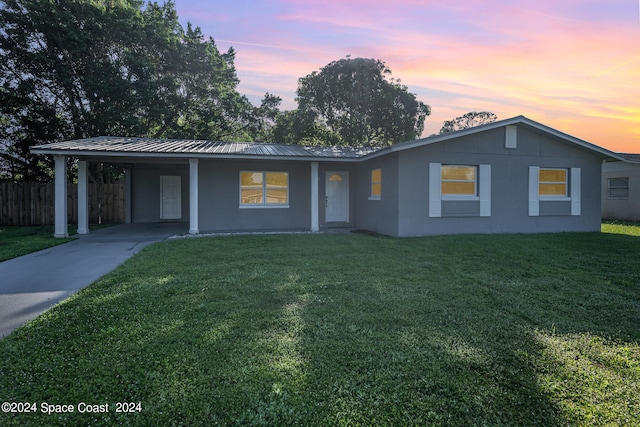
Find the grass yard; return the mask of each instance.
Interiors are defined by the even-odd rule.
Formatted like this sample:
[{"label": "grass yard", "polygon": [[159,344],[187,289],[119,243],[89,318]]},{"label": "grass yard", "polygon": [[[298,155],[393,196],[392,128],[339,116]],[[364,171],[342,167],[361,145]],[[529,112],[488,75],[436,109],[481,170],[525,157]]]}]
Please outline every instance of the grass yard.
[{"label": "grass yard", "polygon": [[[57,239],[53,237],[54,231],[54,226],[0,226],[0,262],[44,249],[73,240],[72,238],[62,239]],[[76,226],[73,231],[75,233]],[[70,235],[72,230],[69,230]]]},{"label": "grass yard", "polygon": [[[54,238],[54,225],[48,225],[46,226],[0,226],[0,262],[68,242],[75,238]],[[99,225],[91,225],[89,229],[94,230],[110,226],[113,224],[103,224]],[[70,236],[77,233],[77,225],[70,225],[68,232]]]},{"label": "grass yard", "polygon": [[[274,425],[597,426],[640,426],[640,241],[638,225],[606,224],[603,233],[526,235],[462,236],[399,239],[357,234],[333,235],[279,235],[183,239],[151,245],[113,272],[0,342],[0,402],[35,403],[36,414],[0,414],[0,425]],[[73,405],[74,413],[43,415],[44,404]],[[78,413],[85,405],[108,405],[108,412]]]}]

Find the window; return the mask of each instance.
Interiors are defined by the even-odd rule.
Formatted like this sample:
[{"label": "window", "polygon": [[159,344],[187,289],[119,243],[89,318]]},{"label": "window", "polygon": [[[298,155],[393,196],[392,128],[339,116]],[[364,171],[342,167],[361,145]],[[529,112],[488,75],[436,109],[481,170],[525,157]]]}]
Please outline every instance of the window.
[{"label": "window", "polygon": [[444,196],[477,196],[477,166],[441,165],[441,194]]},{"label": "window", "polygon": [[581,215],[581,168],[544,168],[536,166],[529,166],[529,216],[541,216],[541,205],[545,205],[549,209],[549,204],[564,203],[570,203],[566,215]]},{"label": "window", "polygon": [[616,178],[608,178],[608,198],[629,198],[629,177],[618,177]]},{"label": "window", "polygon": [[568,197],[568,173],[567,169],[555,169],[539,168],[539,179],[538,190],[539,196],[544,198],[549,197]]},{"label": "window", "polygon": [[243,171],[240,174],[240,207],[288,207],[288,172],[265,172]]},{"label": "window", "polygon": [[381,196],[381,170],[382,169],[378,168],[371,171],[371,191],[370,200],[380,200]]},{"label": "window", "polygon": [[463,206],[473,212],[464,216],[476,215],[483,217],[491,217],[491,165],[443,165],[439,163],[429,163],[429,218],[460,215],[460,213],[455,214],[451,211],[447,212],[443,207],[457,209]]}]

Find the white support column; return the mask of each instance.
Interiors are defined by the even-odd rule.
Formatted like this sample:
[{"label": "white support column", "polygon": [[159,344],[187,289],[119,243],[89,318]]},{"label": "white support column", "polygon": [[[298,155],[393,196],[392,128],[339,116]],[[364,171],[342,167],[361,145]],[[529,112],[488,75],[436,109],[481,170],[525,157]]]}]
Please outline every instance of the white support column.
[{"label": "white support column", "polygon": [[125,171],[125,223],[128,224],[132,223],[132,166],[127,164]]},{"label": "white support column", "polygon": [[311,162],[311,232],[319,232],[319,206],[318,199],[319,195],[318,182],[318,162]]},{"label": "white support column", "polygon": [[67,210],[67,177],[66,156],[58,155],[54,155],[55,167],[55,226],[54,237],[59,238],[64,238],[68,237]]},{"label": "white support column", "polygon": [[198,215],[198,196],[199,192],[198,190],[199,186],[198,181],[198,159],[189,159],[190,171],[190,217],[189,234],[199,234]]},{"label": "white support column", "polygon": [[89,234],[88,194],[88,186],[87,161],[78,161],[78,231],[77,229],[78,234]]}]

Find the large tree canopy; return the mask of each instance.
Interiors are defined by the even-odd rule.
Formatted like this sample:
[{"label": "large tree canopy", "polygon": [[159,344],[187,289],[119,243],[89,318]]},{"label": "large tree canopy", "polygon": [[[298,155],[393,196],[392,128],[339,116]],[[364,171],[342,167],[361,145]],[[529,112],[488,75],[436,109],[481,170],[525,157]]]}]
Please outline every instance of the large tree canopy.
[{"label": "large tree canopy", "polygon": [[483,111],[481,112],[470,112],[451,120],[444,122],[439,134],[441,134],[461,130],[477,126],[494,122],[498,119],[495,113]]},{"label": "large tree canopy", "polygon": [[418,137],[422,133],[426,116],[430,114],[430,107],[417,100],[415,95],[393,78],[387,79],[391,74],[390,69],[381,60],[357,58],[347,58],[332,62],[321,69],[299,79],[297,93],[298,110],[281,114],[274,131],[275,138],[280,138],[287,142],[358,146],[384,146]]},{"label": "large tree canopy", "polygon": [[264,133],[264,114],[272,114],[280,99],[268,94],[258,109],[236,91],[238,81],[234,66],[234,50],[221,54],[212,39],[205,40],[199,28],[181,28],[172,1],[162,5],[135,0],[72,0],[50,1],[28,0],[1,0],[0,5],[0,154],[5,173],[15,179],[46,179],[48,160],[30,155],[27,147],[36,144],[101,135],[149,136],[231,140],[249,140]]}]

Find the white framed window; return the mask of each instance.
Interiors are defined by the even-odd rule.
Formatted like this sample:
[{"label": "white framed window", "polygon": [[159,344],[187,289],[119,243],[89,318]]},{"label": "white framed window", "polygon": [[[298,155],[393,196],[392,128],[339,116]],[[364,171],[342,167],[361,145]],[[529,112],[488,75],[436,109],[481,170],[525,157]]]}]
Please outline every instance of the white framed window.
[{"label": "white framed window", "polygon": [[371,190],[369,200],[381,200],[382,184],[382,175],[381,168],[377,168],[372,170],[371,171]]},{"label": "white framed window", "polygon": [[550,168],[535,166],[529,166],[529,216],[540,216],[540,202],[570,202],[570,215],[581,215],[581,168]]},{"label": "white framed window", "polygon": [[289,184],[287,172],[267,171],[240,171],[240,208],[265,207],[289,207]]},{"label": "white framed window", "polygon": [[568,169],[564,168],[539,168],[538,177],[538,193],[540,198],[544,199],[548,198],[552,199],[559,198],[565,198],[569,197],[568,188],[569,188],[568,175]]},{"label": "white framed window", "polygon": [[467,199],[474,200],[478,198],[477,175],[477,166],[461,165],[442,165],[440,170],[441,194],[443,199],[458,200]]},{"label": "white framed window", "polygon": [[629,197],[629,177],[615,177],[613,178],[607,178],[607,197],[611,199],[625,199]]},{"label": "white framed window", "polygon": [[469,201],[479,201],[479,217],[491,217],[491,165],[443,165],[439,163],[429,163],[429,217],[442,217],[442,202]]}]

